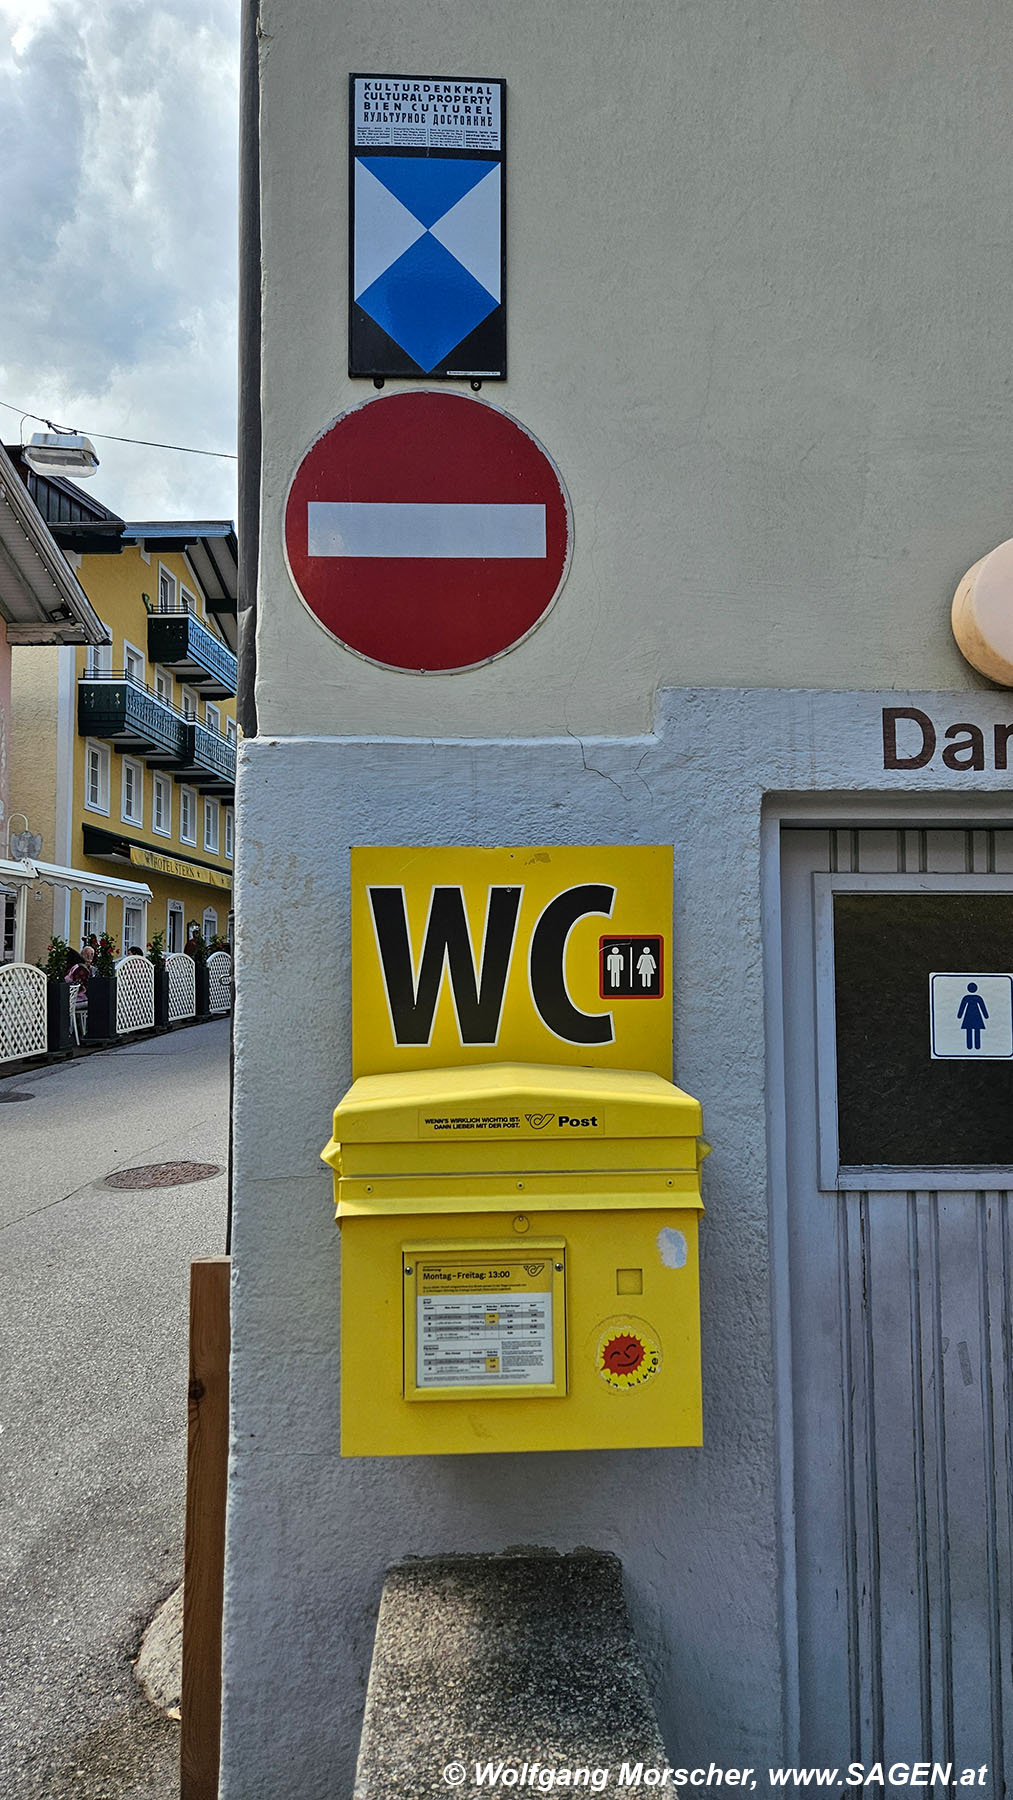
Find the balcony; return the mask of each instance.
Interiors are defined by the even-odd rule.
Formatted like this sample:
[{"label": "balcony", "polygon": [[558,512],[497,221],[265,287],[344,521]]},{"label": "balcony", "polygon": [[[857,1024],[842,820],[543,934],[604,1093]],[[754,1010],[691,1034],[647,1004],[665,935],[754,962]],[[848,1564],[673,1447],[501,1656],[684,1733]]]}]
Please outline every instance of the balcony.
[{"label": "balcony", "polygon": [[236,757],[236,745],[193,719],[184,719],[184,742],[179,761],[173,770],[176,779],[192,783],[204,794],[231,795],[235,785]]},{"label": "balcony", "polygon": [[80,679],[78,685],[78,734],[110,742],[120,751],[137,755],[150,767],[175,767],[187,751],[188,721],[175,708],[121,670],[93,673]]},{"label": "balcony", "polygon": [[196,617],[181,606],[160,606],[149,614],[147,622],[147,655],[153,663],[170,666],[181,681],[198,690],[209,700],[235,697],[237,684],[237,659]]}]

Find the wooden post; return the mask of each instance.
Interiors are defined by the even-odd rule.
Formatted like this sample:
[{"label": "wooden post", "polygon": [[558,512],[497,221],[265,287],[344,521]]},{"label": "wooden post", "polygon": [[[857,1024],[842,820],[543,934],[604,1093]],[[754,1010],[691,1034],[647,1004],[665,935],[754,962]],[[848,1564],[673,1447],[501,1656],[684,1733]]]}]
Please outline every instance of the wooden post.
[{"label": "wooden post", "polygon": [[221,1725],[221,1671],[226,1489],[229,1430],[230,1258],[220,1256],[191,1264],[189,1358],[189,1396],[181,1710],[181,1800],[217,1800]]}]

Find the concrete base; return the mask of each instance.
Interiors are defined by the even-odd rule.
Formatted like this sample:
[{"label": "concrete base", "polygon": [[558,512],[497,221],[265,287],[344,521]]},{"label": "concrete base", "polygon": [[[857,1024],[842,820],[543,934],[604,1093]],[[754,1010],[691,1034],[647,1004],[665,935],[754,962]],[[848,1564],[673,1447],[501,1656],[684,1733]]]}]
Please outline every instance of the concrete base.
[{"label": "concrete base", "polygon": [[[620,1561],[611,1555],[581,1550],[564,1556],[549,1552],[419,1559],[397,1565],[387,1573],[379,1613],[354,1795],[356,1800],[424,1800],[479,1786],[539,1788],[574,1785],[599,1793],[619,1791],[623,1763],[665,1769],[667,1758],[623,1597]],[[584,1779],[559,1784],[560,1773],[582,1770]]]}]

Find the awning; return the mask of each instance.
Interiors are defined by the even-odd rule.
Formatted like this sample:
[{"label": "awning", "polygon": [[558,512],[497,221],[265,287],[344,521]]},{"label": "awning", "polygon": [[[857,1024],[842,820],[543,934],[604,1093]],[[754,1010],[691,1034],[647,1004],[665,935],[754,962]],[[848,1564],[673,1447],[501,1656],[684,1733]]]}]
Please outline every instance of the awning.
[{"label": "awning", "polygon": [[0,858],[0,886],[8,888],[26,887],[39,883],[70,888],[76,891],[101,893],[108,897],[150,902],[153,893],[145,882],[112,879],[92,871],[85,871],[27,859],[16,861]]},{"label": "awning", "polygon": [[0,444],[0,618],[6,622],[6,633],[9,644],[102,644],[112,642],[109,629],[96,614],[4,448]]},{"label": "awning", "polygon": [[130,859],[131,863],[157,873],[222,889],[232,890],[232,877],[230,873],[132,844],[130,848]]}]

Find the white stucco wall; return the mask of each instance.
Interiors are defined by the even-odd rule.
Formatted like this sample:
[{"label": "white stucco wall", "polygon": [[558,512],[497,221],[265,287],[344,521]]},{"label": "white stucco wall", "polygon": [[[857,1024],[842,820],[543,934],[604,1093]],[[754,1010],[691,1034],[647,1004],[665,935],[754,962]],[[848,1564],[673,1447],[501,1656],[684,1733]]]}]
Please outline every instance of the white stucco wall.
[{"label": "white stucco wall", "polygon": [[[261,7],[264,463],[257,642],[260,737],[242,746],[239,796],[233,1399],[222,1800],[324,1799],[349,1790],[382,1569],[403,1553],[585,1543],[619,1552],[672,1757],[775,1765],[788,1750],[779,1619],[779,1543],[765,1097],[761,820],[764,796],[784,791],[914,808],[936,794],[958,811],[1009,782],[1005,771],[884,770],[879,717],[893,690],[917,690],[933,717],[1003,723],[1013,712],[960,658],[949,630],[949,599],[964,569],[1010,532],[1004,388],[1009,280],[1007,101],[1013,36],[1010,19],[986,3],[847,8],[791,0],[706,7],[642,0],[609,8],[519,0],[510,7],[267,0]],[[345,1463],[338,1456],[339,1246],[319,1152],[350,1069],[348,846],[354,843],[605,842],[675,845],[675,1076],[702,1100],[710,1140],[702,1246],[706,1444],[703,1451]],[[346,79],[350,70],[505,76],[509,84],[508,213],[509,381],[481,393],[519,418],[558,462],[575,510],[574,564],[558,605],[526,644],[484,670],[451,677],[394,676],[343,652],[314,623],[292,590],[281,549],[283,498],[303,452],[329,420],[373,391],[346,378]]]},{"label": "white stucco wall", "polygon": [[[672,690],[662,695],[655,735],[585,743],[265,739],[242,746],[238,934],[249,960],[237,997],[233,1358],[234,1435],[230,1503],[223,1800],[262,1800],[291,1791],[312,1800],[349,1789],[383,1570],[397,1556],[531,1544],[612,1549],[622,1558],[631,1606],[673,1762],[777,1765],[792,1749],[782,1738],[780,1546],[771,1284],[785,1286],[770,1228],[767,1146],[761,818],[765,795],[815,795],[814,816],[866,812],[877,795],[882,817],[962,816],[978,794],[1003,807],[1008,774],[949,770],[938,757],[921,772],[883,770],[881,712],[897,695]],[[408,841],[420,842],[672,842],[675,862],[675,1078],[703,1101],[705,1132],[715,1147],[705,1166],[701,1258],[705,1445],[702,1450],[346,1461],[339,1459],[339,1249],[329,1173],[318,1161],[333,1106],[350,1080],[348,843]],[[1013,718],[1007,698],[905,697],[944,725],[971,715],[986,731]],[[341,842],[324,837],[306,792],[341,794]],[[285,944],[284,953],[264,959],[254,947]]]}]

